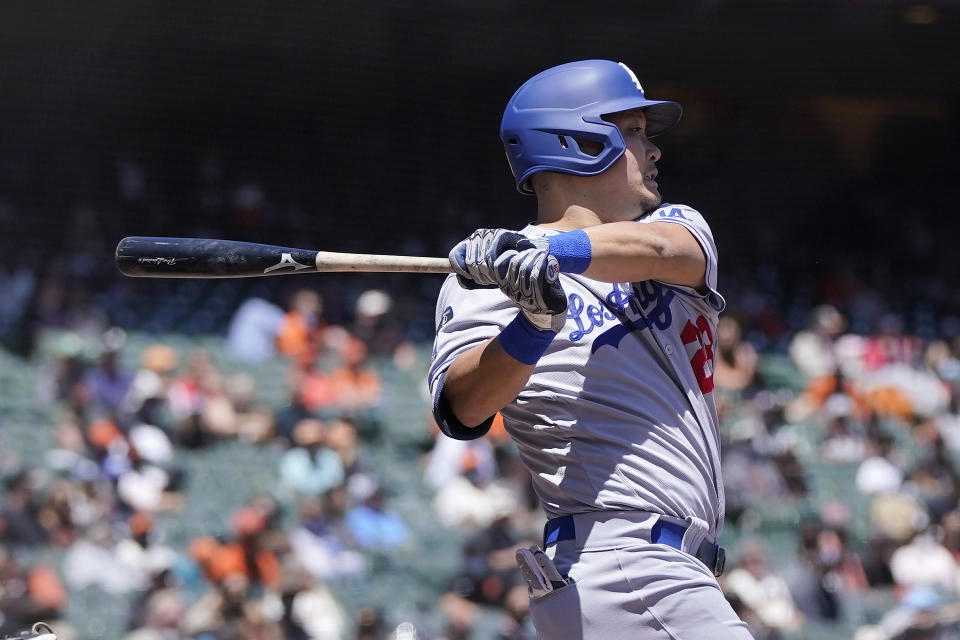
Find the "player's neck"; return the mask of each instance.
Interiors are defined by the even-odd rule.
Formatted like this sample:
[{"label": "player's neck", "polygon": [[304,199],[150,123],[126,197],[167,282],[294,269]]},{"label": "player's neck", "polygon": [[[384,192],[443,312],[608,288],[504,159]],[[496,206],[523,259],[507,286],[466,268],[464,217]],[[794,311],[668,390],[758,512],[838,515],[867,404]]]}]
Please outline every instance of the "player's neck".
[{"label": "player's neck", "polygon": [[603,220],[592,209],[578,205],[572,205],[562,209],[547,210],[543,207],[538,208],[538,226],[564,231],[585,228],[602,224]]},{"label": "player's neck", "polygon": [[537,195],[538,207],[537,225],[560,230],[582,229],[602,224],[636,219],[645,213],[637,196],[630,189],[624,189],[615,176],[609,179],[605,175],[595,176],[580,176],[550,172],[535,173],[534,187]]},{"label": "player's neck", "polygon": [[634,207],[624,207],[613,210],[607,210],[600,207],[593,207],[580,204],[572,204],[565,207],[546,208],[542,204],[538,208],[538,214],[537,225],[540,226],[563,231],[586,228],[606,223],[633,220],[643,215],[644,212]]}]

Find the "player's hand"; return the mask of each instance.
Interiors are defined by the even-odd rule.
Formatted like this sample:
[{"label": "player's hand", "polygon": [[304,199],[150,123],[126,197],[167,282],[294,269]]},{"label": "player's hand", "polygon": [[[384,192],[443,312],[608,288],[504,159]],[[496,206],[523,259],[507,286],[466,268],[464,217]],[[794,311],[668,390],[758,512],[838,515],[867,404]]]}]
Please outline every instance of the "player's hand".
[{"label": "player's hand", "polygon": [[516,246],[501,253],[495,262],[495,272],[499,288],[519,306],[530,322],[539,329],[559,332],[565,323],[567,307],[567,298],[559,278],[559,265],[557,260],[547,252],[546,243],[538,243],[524,237]]},{"label": "player's hand", "polygon": [[495,262],[504,252],[517,249],[519,242],[527,239],[519,233],[503,229],[478,229],[465,240],[457,244],[450,252],[449,259],[452,269],[456,273],[460,286],[467,289],[488,288],[495,288],[499,286],[495,271]]}]

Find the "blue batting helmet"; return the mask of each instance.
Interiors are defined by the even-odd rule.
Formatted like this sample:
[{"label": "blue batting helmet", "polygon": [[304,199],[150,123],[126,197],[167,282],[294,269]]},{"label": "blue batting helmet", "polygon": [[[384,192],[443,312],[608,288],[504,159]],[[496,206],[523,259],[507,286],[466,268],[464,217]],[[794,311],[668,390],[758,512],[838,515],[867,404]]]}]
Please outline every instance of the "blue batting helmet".
[{"label": "blue batting helmet", "polygon": [[[546,170],[586,176],[599,174],[609,168],[625,151],[626,145],[618,127],[602,119],[603,115],[639,108],[644,108],[647,121],[647,136],[652,137],[673,127],[680,119],[682,108],[677,102],[648,100],[634,73],[625,64],[604,60],[587,60],[559,65],[535,75],[518,89],[508,103],[502,119],[500,134],[519,192],[529,194],[535,193],[527,180],[535,172]],[[603,146],[599,154],[587,153],[579,147],[578,140],[590,141]]]}]

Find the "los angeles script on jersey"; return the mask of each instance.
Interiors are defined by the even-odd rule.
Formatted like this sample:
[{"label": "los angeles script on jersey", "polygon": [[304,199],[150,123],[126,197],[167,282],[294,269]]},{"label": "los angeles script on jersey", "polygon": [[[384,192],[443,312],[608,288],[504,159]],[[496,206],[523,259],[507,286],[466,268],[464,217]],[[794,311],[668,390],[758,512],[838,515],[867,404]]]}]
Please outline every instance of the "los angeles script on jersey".
[{"label": "los angeles script on jersey", "polygon": [[601,347],[607,345],[616,348],[624,336],[631,332],[653,326],[663,331],[672,325],[672,314],[669,306],[675,295],[674,291],[653,281],[645,281],[632,286],[621,283],[614,283],[611,291],[605,297],[605,305],[587,304],[579,294],[571,293],[568,297],[568,317],[577,327],[569,333],[568,337],[572,342],[577,342],[594,331],[602,328],[610,321],[618,320],[618,316],[610,309],[616,309],[622,321],[606,329],[594,339],[591,351],[595,352]]},{"label": "los angeles script on jersey", "polygon": [[[654,281],[644,281],[631,287],[624,284],[614,284],[612,290],[605,298],[606,305],[587,305],[581,296],[575,293],[568,295],[568,319],[573,321],[577,328],[570,332],[569,339],[575,342],[596,330],[604,329],[592,342],[591,355],[604,346],[618,348],[621,341],[628,333],[652,327],[662,331],[672,326],[673,319],[670,304],[678,293],[670,287]],[[701,315],[694,322],[688,319],[682,330],[681,338],[701,392],[705,394],[713,390],[713,373],[715,365],[713,333],[705,316]],[[604,328],[608,321],[617,321],[618,315],[611,311],[611,307],[619,312],[621,320],[608,328]]]}]

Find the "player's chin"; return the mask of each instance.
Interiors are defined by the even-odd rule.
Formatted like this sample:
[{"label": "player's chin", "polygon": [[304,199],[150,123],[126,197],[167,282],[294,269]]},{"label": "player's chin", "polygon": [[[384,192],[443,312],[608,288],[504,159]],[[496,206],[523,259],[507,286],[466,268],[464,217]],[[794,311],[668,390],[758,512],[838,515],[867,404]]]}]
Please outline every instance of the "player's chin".
[{"label": "player's chin", "polygon": [[641,204],[643,211],[648,212],[654,210],[662,204],[663,200],[659,192],[656,188],[647,188],[643,194],[641,194]]}]

